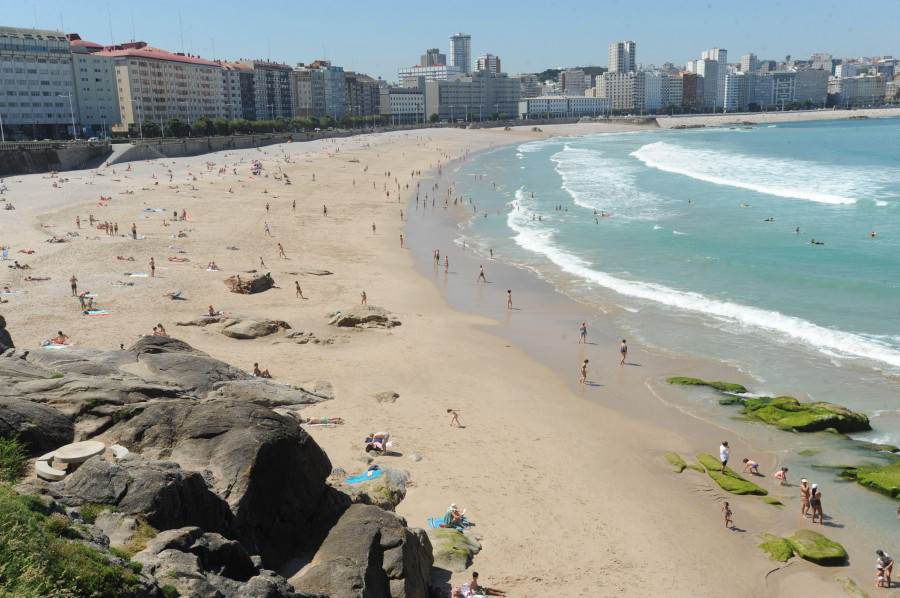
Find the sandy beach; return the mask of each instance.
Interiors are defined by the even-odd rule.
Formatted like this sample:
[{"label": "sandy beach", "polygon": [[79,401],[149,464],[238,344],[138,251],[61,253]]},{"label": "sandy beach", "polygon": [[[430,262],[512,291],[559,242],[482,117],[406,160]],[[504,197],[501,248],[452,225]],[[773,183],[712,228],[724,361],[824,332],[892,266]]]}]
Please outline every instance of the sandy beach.
[{"label": "sandy beach", "polygon": [[[674,450],[686,458],[716,451],[722,439],[730,442],[734,464],[747,454],[759,459],[762,471],[773,472],[777,459],[749,438],[733,437],[666,404],[651,391],[646,381],[673,374],[744,382],[738,374],[710,364],[670,359],[633,346],[628,358],[642,367],[620,367],[617,332],[596,322],[589,347],[576,345],[577,330],[560,330],[578,311],[545,284],[496,260],[485,267],[492,285],[475,284],[480,259],[447,242],[451,231],[436,235],[414,218],[416,186],[422,198],[436,180],[442,198],[455,168],[470,153],[549,136],[584,135],[632,130],[626,126],[580,124],[499,130],[425,129],[283,145],[184,158],[137,162],[89,171],[8,177],[6,197],[17,209],[0,212],[10,259],[32,266],[28,271],[3,268],[0,285],[28,293],[8,296],[0,309],[17,348],[34,349],[61,330],[79,345],[107,349],[127,347],[156,326],[221,360],[250,371],[256,361],[281,383],[300,384],[324,379],[333,385],[335,400],[307,408],[309,415],[344,418],[347,425],[309,429],[335,466],[355,475],[366,468],[359,460],[367,433],[387,429],[395,442],[395,454],[375,461],[411,471],[410,492],[396,510],[417,528],[455,503],[466,509],[484,543],[472,566],[484,582],[516,596],[677,596],[846,595],[833,575],[849,575],[863,588],[871,581],[870,548],[847,529],[827,526],[823,533],[847,546],[852,564],[832,571],[795,559],[786,566],[770,561],[757,547],[762,532],[790,535],[801,526],[797,486],[777,488],[771,477],[757,481],[787,506],[779,510],[755,498],[726,495],[708,476],[690,470],[675,476],[661,453]],[[209,306],[234,314],[281,319],[327,343],[301,345],[279,341],[281,334],[254,340],[234,340],[200,328],[174,325],[206,312]],[[386,308],[403,323],[392,330],[347,330],[327,326],[327,314],[358,305],[363,288],[369,304]],[[222,280],[236,273],[249,278],[253,271],[271,273],[277,287],[254,295],[232,294]],[[73,274],[109,316],[85,317],[68,284]],[[424,265],[441,242],[441,274],[431,280]],[[516,338],[548,337],[544,351],[525,351]],[[724,528],[721,501],[730,500],[739,532]],[[119,224],[119,237],[88,226],[90,217]],[[591,360],[586,388],[578,385],[578,366],[585,357]],[[394,404],[377,402],[373,395],[388,389],[401,395]],[[435,578],[440,585],[465,583],[470,573]],[[516,288],[517,312],[506,312],[506,288]],[[463,428],[451,427],[447,408],[457,408]],[[149,273],[151,257],[157,266],[154,277],[129,277],[125,273]],[[80,235],[58,244],[44,241],[68,233]],[[451,293],[466,310],[451,309],[445,297]],[[252,161],[261,160],[263,175],[250,175]],[[442,277],[445,255],[455,276]],[[298,280],[306,299],[296,298],[293,283]],[[312,270],[329,270],[327,277],[308,274]],[[51,280],[25,283],[27,275]],[[166,294],[179,292],[185,300],[171,300]],[[133,223],[141,240],[129,238]],[[187,220],[172,221],[184,209]],[[206,271],[212,261],[221,271]]]}]

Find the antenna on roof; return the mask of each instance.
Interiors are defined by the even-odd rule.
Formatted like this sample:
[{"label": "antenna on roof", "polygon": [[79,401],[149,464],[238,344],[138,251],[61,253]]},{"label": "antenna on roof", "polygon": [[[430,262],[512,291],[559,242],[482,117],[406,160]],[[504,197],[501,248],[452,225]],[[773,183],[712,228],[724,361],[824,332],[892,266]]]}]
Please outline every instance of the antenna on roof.
[{"label": "antenna on roof", "polygon": [[34,14],[35,24],[35,29],[38,29],[38,24],[37,17],[36,8],[34,3],[32,3],[33,10]]},{"label": "antenna on roof", "polygon": [[131,17],[132,29],[132,41],[136,41],[136,37],[135,30],[134,21],[133,8],[132,11]]},{"label": "antenna on roof", "polygon": [[62,17],[62,15],[61,10],[59,14],[60,20],[61,31],[65,32],[65,29]]},{"label": "antenna on roof", "polygon": [[111,16],[110,11],[109,4],[107,1],[106,6],[107,6],[108,20],[110,32],[110,43],[113,47],[115,45],[112,27]]},{"label": "antenna on roof", "polygon": [[185,53],[184,42],[183,33],[182,20],[181,11],[179,7],[179,25],[181,37],[182,53],[183,54]]},{"label": "antenna on roof", "polygon": [[270,38],[267,34],[268,57],[268,59],[266,60],[270,61],[271,59],[271,49]]}]

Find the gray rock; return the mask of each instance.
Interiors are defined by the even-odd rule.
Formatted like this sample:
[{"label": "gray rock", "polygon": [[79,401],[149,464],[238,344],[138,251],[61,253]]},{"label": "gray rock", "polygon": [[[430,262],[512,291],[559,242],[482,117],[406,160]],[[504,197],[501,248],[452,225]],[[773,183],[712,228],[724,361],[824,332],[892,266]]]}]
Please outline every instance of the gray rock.
[{"label": "gray rock", "polygon": [[440,528],[438,529],[428,529],[427,534],[433,547],[433,558],[434,566],[451,571],[460,572],[465,571],[472,562],[472,557],[481,550],[481,545],[478,540],[455,529]]},{"label": "gray rock", "polygon": [[32,456],[47,453],[71,442],[74,438],[74,426],[72,422],[58,411],[46,405],[16,398],[0,398],[0,437],[8,437],[12,434],[18,434]]},{"label": "gray rock", "polygon": [[268,381],[263,379],[254,378],[249,380],[227,381],[216,383],[213,388],[213,392],[208,394],[208,399],[231,400],[251,403],[271,408],[284,406],[316,404],[328,400],[333,397],[318,394],[300,387],[293,387]]},{"label": "gray rock", "polygon": [[205,396],[218,382],[249,379],[253,378],[249,373],[218,360],[207,356],[169,352],[162,353],[146,353],[139,356],[141,363],[146,366],[152,375],[184,390]]},{"label": "gray rock", "polygon": [[392,512],[398,504],[405,498],[407,491],[406,484],[410,477],[409,471],[397,469],[390,467],[381,467],[384,473],[378,477],[371,480],[355,484],[345,484],[342,479],[336,486],[348,495],[354,504],[372,505]]},{"label": "gray rock", "polygon": [[398,393],[391,391],[385,391],[373,395],[377,402],[382,403],[395,403],[400,396]]},{"label": "gray rock", "polygon": [[121,513],[115,513],[111,511],[103,511],[97,516],[93,526],[108,537],[110,546],[121,549],[132,540],[138,527],[137,519],[129,517]]},{"label": "gray rock", "polygon": [[14,348],[14,344],[11,338],[10,334],[6,328],[6,321],[4,317],[0,315],[0,352],[10,349]]},{"label": "gray rock", "polygon": [[400,325],[400,322],[386,310],[380,307],[364,305],[334,314],[330,314],[329,324],[338,327],[375,328],[391,328]]},{"label": "gray rock", "polygon": [[314,269],[312,270],[307,270],[306,273],[309,274],[318,276],[322,276],[334,274],[330,271],[321,269]]},{"label": "gray rock", "polygon": [[408,458],[412,461],[414,462],[418,462],[422,460],[424,458],[420,455],[416,454],[410,454]]},{"label": "gray rock", "polygon": [[352,505],[333,528],[308,567],[290,580],[292,586],[300,592],[316,593],[334,598],[390,597],[395,598],[425,598],[430,591],[431,546],[427,536],[420,530],[408,530],[402,518],[372,506]]},{"label": "gray rock", "polygon": [[330,477],[346,477],[347,474],[345,470],[339,467],[334,467],[331,472]]},{"label": "gray rock", "polygon": [[[183,401],[151,405],[133,419],[119,424],[107,432],[107,437],[134,452],[170,453],[167,457],[190,471],[210,470],[215,492],[228,503],[233,517],[227,535],[241,541],[249,552],[262,555],[268,566],[276,567],[307,541],[318,503],[325,490],[325,483],[332,466],[322,450],[293,420],[252,404],[229,401],[207,401],[197,404]],[[213,527],[203,526],[207,531],[218,531]]]},{"label": "gray rock", "polygon": [[176,326],[192,326],[209,327],[228,337],[238,339],[252,339],[274,334],[282,330],[289,330],[291,326],[282,320],[262,319],[228,315],[229,316],[204,316],[185,321],[176,322]]}]

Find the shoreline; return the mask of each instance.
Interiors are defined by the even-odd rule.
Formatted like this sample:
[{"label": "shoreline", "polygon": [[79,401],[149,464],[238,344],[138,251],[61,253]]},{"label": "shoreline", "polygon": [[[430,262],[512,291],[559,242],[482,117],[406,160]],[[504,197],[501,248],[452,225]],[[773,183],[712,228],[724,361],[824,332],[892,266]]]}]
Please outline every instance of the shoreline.
[{"label": "shoreline", "polygon": [[[207,302],[248,315],[284,315],[294,327],[336,340],[332,346],[272,345],[272,339],[225,341],[205,331],[171,326],[168,333],[238,367],[257,359],[283,381],[331,380],[336,400],[308,409],[318,415],[343,416],[350,424],[334,429],[309,431],[335,464],[355,474],[362,436],[374,427],[391,429],[403,454],[423,454],[423,462],[380,456],[376,462],[410,469],[415,486],[397,511],[415,528],[454,501],[469,509],[486,540],[473,566],[495,585],[524,594],[554,586],[575,595],[597,595],[598,582],[609,595],[657,591],[661,580],[672,595],[720,593],[721,581],[690,573],[698,562],[717,562],[735,572],[729,581],[749,596],[773,591],[766,574],[774,567],[756,547],[755,533],[736,539],[721,527],[717,503],[704,504],[692,496],[695,485],[719,493],[707,476],[672,476],[660,452],[672,449],[687,457],[714,450],[722,433],[710,429],[707,441],[613,410],[572,393],[569,378],[498,334],[494,317],[461,311],[432,283],[423,284],[413,255],[397,251],[399,233],[412,229],[412,221],[399,222],[396,202],[385,198],[377,185],[420,165],[479,146],[516,143],[538,138],[523,131],[425,130],[443,146],[433,153],[434,140],[400,134],[371,136],[369,148],[350,147],[360,140],[318,144],[321,149],[340,147],[342,152],[297,158],[288,166],[295,185],[262,195],[258,187],[275,184],[256,178],[231,197],[216,193],[194,198],[182,171],[200,173],[196,157],[137,164],[133,177],[146,184],[150,170],[161,176],[170,163],[176,166],[183,198],[171,193],[114,196],[109,208],[93,208],[127,226],[143,199],[162,209],[185,205],[195,229],[183,243],[197,264],[216,259],[223,272],[195,274],[192,267],[169,263],[156,280],[141,279],[130,295],[108,287],[112,269],[124,269],[108,255],[130,250],[141,268],[152,253],[162,265],[171,230],[147,225],[149,244],[113,238],[91,242],[80,238],[65,248],[88,251],[57,252],[52,245],[36,244],[48,231],[39,227],[19,231],[12,244],[33,243],[38,251],[49,247],[59,263],[45,263],[41,252],[28,261],[55,274],[44,291],[29,287],[28,301],[10,302],[4,312],[17,345],[32,347],[51,318],[75,339],[102,339],[114,347],[125,336],[148,332],[164,312],[166,324],[203,310]],[[325,326],[324,312],[356,303],[360,287],[365,288],[372,304],[385,306],[404,323],[392,331],[343,332]],[[73,315],[65,281],[76,264],[89,272],[78,278],[100,292],[119,315],[98,323]],[[256,267],[259,253],[266,257],[281,292],[231,297],[219,281],[230,273]],[[758,501],[736,500],[745,527],[764,528],[774,509]],[[91,209],[87,194],[53,210],[43,221],[69,221]],[[810,564],[790,567],[801,574],[807,589],[819,587],[830,596],[836,586]],[[617,383],[618,398],[650,395],[642,377]],[[272,241],[262,236],[262,202],[277,200]],[[174,305],[161,297],[173,288],[186,287],[190,303]],[[377,404],[370,395],[391,388],[402,395],[396,404]],[[445,408],[458,406],[464,430],[446,428]],[[290,274],[312,268],[330,268],[336,275],[320,279]],[[291,286],[294,275],[301,279],[309,301],[297,303]],[[281,263],[271,252],[275,240],[284,240],[289,260]],[[273,154],[248,150],[230,153],[272,162]],[[300,215],[287,211],[286,202],[294,195],[303,201]],[[103,180],[105,192],[131,184]],[[733,455],[753,448],[738,438]],[[787,580],[800,576],[783,569],[773,578]],[[321,198],[330,204],[326,221],[321,214]],[[654,580],[646,575],[648,559],[654,562]],[[232,185],[231,174],[212,184]],[[534,550],[542,542],[552,543],[552,550]],[[239,252],[222,251],[230,243],[241,247]],[[455,584],[467,576],[462,572],[449,578]],[[378,233],[370,234],[370,221],[378,225]],[[860,580],[861,566],[849,569]],[[528,291],[513,295],[527,302]]]}]

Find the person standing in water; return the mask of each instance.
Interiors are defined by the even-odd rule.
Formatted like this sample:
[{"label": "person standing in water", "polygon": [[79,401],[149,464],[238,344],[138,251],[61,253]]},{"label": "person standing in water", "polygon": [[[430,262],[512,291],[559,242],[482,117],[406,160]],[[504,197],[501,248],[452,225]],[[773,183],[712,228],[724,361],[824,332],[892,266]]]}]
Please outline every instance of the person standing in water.
[{"label": "person standing in water", "polygon": [[589,359],[585,359],[582,364],[581,367],[581,375],[580,382],[583,386],[584,385],[586,381],[587,369],[587,364],[589,363]]},{"label": "person standing in water", "polygon": [[511,289],[510,288],[507,292],[507,307],[508,309],[512,309],[511,293]]},{"label": "person standing in water", "polygon": [[625,364],[625,360],[627,356],[627,352],[628,350],[626,342],[626,339],[622,339],[622,342],[620,348],[621,359],[620,364]]}]

